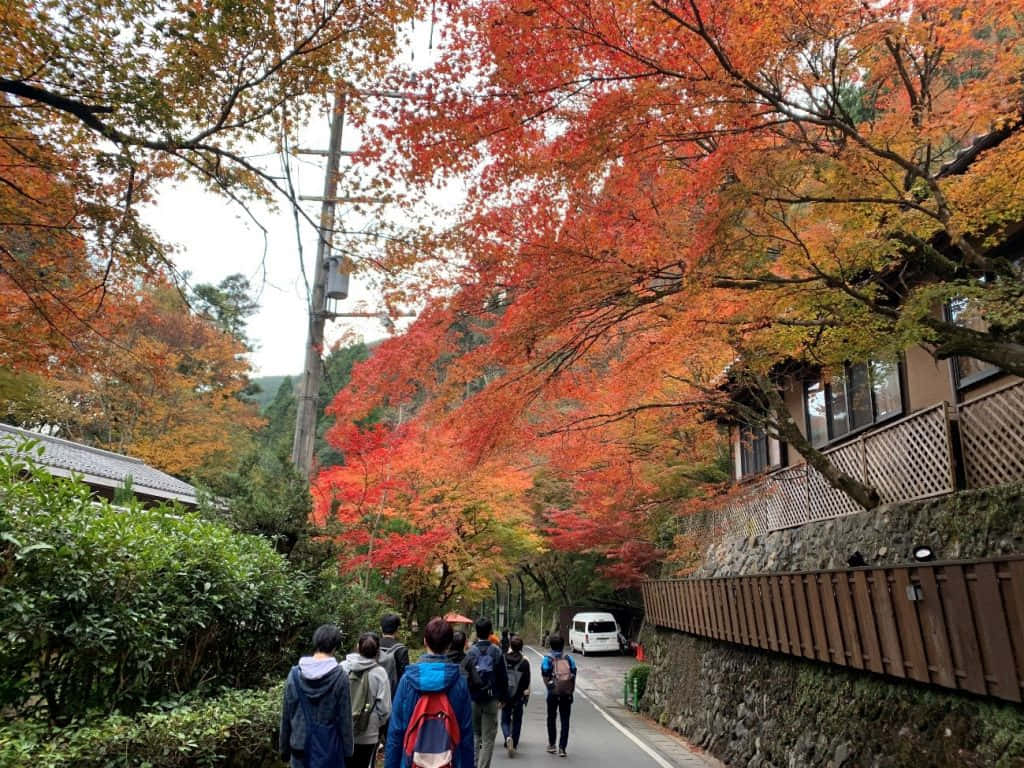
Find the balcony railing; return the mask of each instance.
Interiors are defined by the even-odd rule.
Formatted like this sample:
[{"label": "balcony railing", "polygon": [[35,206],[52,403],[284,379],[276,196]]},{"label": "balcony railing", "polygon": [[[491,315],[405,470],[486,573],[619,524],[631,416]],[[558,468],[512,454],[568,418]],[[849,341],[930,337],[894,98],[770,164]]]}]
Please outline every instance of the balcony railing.
[{"label": "balcony railing", "polygon": [[[842,471],[876,489],[884,503],[922,499],[955,491],[955,475],[948,404],[942,402],[823,452]],[[778,470],[751,484],[724,509],[717,527],[724,534],[758,534],[801,525],[809,522],[834,518],[860,511],[859,505],[845,493],[831,486],[821,474],[807,464]]]},{"label": "balcony railing", "polygon": [[[878,490],[883,503],[911,501],[948,494],[957,489],[953,443],[953,422],[959,422],[960,454],[968,489],[1024,482],[1024,381],[1019,381],[960,404],[954,411],[945,401],[885,425],[823,453],[844,472]],[[846,494],[830,485],[818,472],[806,464],[778,469],[734,491],[727,500],[703,517],[683,520],[684,531],[701,539],[737,535],[757,535],[858,512],[861,508]]]},{"label": "balcony railing", "polygon": [[967,487],[976,488],[1024,481],[1024,382],[1015,382],[992,392],[964,402],[959,407],[960,434]]}]

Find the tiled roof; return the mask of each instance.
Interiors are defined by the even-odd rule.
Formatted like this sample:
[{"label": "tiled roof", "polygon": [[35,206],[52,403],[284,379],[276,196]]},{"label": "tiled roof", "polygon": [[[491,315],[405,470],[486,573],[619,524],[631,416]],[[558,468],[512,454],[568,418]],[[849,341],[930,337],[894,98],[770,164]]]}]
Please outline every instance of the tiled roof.
[{"label": "tiled roof", "polygon": [[131,476],[132,490],[139,495],[180,501],[189,504],[196,504],[196,490],[193,486],[156,469],[136,458],[37,433],[0,423],[0,450],[12,450],[10,445],[20,443],[22,438],[36,440],[43,446],[44,454],[36,460],[53,474],[62,476],[81,475],[88,485],[109,488],[121,487],[127,477]]}]

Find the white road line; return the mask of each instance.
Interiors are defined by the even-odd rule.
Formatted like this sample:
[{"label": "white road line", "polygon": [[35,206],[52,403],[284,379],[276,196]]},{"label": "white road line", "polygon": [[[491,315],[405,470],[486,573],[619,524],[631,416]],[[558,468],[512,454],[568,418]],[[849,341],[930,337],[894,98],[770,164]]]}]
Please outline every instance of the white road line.
[{"label": "white road line", "polygon": [[[610,715],[589,696],[581,690],[577,689],[576,693],[581,696],[596,709],[599,714],[649,756],[662,768],[675,768],[675,766],[666,760],[649,746]],[[531,651],[543,660],[544,655],[531,646],[527,646]]]}]

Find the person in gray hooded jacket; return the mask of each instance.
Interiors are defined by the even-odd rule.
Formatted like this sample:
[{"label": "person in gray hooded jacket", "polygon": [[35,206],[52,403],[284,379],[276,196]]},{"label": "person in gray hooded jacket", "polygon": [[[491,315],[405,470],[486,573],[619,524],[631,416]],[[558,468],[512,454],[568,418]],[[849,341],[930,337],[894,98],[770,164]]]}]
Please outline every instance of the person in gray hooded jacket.
[{"label": "person in gray hooded jacket", "polygon": [[354,750],[353,727],[348,676],[334,656],[343,639],[340,631],[335,625],[323,625],[316,630],[313,636],[314,653],[299,660],[297,677],[290,674],[285,686],[279,742],[279,749],[282,759],[290,762],[291,768],[305,768],[306,725],[299,696],[304,696],[309,702],[312,717],[317,723],[335,726],[339,737],[339,757],[350,758]]},{"label": "person in gray hooded jacket", "polygon": [[[366,725],[354,733],[355,745],[353,759],[348,765],[352,768],[372,768],[376,757],[380,731],[390,716],[392,703],[390,681],[387,671],[378,663],[379,643],[376,633],[366,632],[359,638],[358,651],[347,655],[341,666],[349,677],[353,711],[353,721],[357,723],[363,703],[369,709]],[[356,696],[363,682],[361,677],[366,675],[365,702],[357,701],[363,696]]]}]

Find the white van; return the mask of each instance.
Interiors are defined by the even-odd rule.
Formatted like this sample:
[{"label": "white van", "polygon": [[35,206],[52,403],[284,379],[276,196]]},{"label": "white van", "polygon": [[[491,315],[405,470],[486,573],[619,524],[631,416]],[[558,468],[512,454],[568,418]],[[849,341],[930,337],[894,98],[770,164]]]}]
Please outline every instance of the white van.
[{"label": "white van", "polygon": [[579,652],[584,656],[589,652],[618,652],[620,648],[618,637],[620,629],[612,614],[603,612],[577,613],[573,618],[569,633],[569,643],[571,650]]}]

